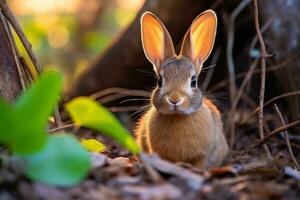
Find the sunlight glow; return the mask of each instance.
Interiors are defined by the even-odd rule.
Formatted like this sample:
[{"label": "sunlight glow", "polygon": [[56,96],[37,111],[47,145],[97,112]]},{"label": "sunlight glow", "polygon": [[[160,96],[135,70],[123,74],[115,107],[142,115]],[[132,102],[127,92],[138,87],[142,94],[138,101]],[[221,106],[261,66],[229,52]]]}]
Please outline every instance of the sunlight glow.
[{"label": "sunlight glow", "polygon": [[135,10],[140,8],[143,4],[145,0],[117,0],[117,3],[121,8],[126,9],[133,9]]},{"label": "sunlight glow", "polygon": [[58,25],[50,29],[50,31],[48,33],[48,40],[50,45],[54,48],[60,48],[64,46],[65,46],[69,39],[69,32],[67,28],[65,26],[61,25]]},{"label": "sunlight glow", "polygon": [[21,15],[36,14],[34,15],[43,14],[49,14],[53,13],[62,12],[62,11],[66,13],[75,12],[78,10],[78,6],[80,6],[80,2],[83,0],[15,0],[11,2],[12,7],[14,11]]}]

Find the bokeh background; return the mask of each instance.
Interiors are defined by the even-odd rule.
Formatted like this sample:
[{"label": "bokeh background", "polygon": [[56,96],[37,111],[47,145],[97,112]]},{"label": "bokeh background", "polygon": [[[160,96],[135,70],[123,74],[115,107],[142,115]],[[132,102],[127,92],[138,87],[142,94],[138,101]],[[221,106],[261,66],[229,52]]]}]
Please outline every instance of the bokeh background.
[{"label": "bokeh background", "polygon": [[[143,0],[41,0],[11,0],[9,3],[15,15],[20,22],[24,30],[25,34],[31,43],[34,51],[42,64],[43,68],[59,68],[65,75],[65,89],[69,88],[80,73],[87,68],[88,64],[94,60],[96,56],[100,54],[106,47],[112,43],[114,38],[118,36],[134,18],[136,14],[145,1]],[[17,41],[21,55],[28,59],[28,56],[19,41]],[[27,63],[31,63],[29,59]]]}]

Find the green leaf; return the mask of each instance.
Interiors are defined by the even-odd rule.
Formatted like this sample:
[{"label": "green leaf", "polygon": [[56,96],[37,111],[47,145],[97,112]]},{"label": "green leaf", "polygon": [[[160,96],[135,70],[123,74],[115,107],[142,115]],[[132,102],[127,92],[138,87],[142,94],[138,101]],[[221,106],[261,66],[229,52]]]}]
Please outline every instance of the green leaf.
[{"label": "green leaf", "polygon": [[133,153],[139,153],[140,149],[133,137],[130,134],[120,123],[115,116],[102,106],[95,101],[87,97],[78,97],[66,104],[66,110],[69,112],[72,119],[77,126],[82,126],[96,130],[102,132],[107,135],[113,138],[122,145]]},{"label": "green leaf", "polygon": [[8,103],[1,99],[0,100],[0,142],[4,144],[5,142],[5,144],[9,143],[10,139],[11,139],[11,135],[13,132],[13,122],[14,118],[13,113],[14,115],[13,108]]},{"label": "green leaf", "polygon": [[60,91],[62,87],[62,76],[58,72],[52,71],[46,71],[34,82],[32,86],[21,95],[18,99],[15,106],[15,115],[14,122],[15,124],[13,133],[13,137],[9,145],[13,152],[20,155],[24,155],[30,153],[36,152],[42,148],[45,144],[48,136],[45,131],[48,119],[51,115],[56,104],[57,104]]},{"label": "green leaf", "polygon": [[46,71],[33,83],[31,87],[22,94],[18,99],[14,107],[2,100],[0,100],[0,141],[9,147],[14,154],[24,155],[36,152],[41,149],[42,149],[45,144],[48,137],[46,131],[45,131],[48,119],[51,115],[52,111],[58,100],[58,98],[62,85],[62,77],[58,72],[50,71]]},{"label": "green leaf", "polygon": [[88,151],[98,153],[103,152],[105,151],[105,147],[104,144],[94,139],[84,139],[79,142],[88,150]]},{"label": "green leaf", "polygon": [[37,181],[51,185],[60,186],[70,186],[79,183],[87,174],[91,166],[91,162],[89,153],[82,147],[78,140],[72,136],[64,134],[51,135],[44,149],[39,153],[24,157],[26,164],[26,175],[35,181]]},{"label": "green leaf", "polygon": [[17,110],[18,114],[25,118],[30,122],[34,124],[40,128],[44,128],[50,115],[52,114],[53,110],[59,99],[59,95],[62,88],[62,75],[55,71],[46,71],[41,75],[25,93],[19,97],[15,106],[16,110]]}]

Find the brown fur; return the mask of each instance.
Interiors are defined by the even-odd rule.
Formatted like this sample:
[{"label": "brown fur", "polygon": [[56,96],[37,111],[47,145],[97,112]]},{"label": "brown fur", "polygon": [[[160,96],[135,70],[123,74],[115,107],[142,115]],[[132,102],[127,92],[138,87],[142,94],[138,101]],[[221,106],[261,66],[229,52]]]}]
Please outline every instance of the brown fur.
[{"label": "brown fur", "polygon": [[141,118],[135,131],[139,145],[140,144],[144,151],[151,153],[155,152],[164,158],[172,161],[179,162],[179,161],[188,162],[196,165],[199,167],[206,167],[220,165],[228,151],[228,147],[223,132],[223,127],[219,111],[211,101],[205,98],[201,107],[198,111],[189,115],[182,115],[178,114],[170,115],[165,115],[160,113],[153,107]]}]

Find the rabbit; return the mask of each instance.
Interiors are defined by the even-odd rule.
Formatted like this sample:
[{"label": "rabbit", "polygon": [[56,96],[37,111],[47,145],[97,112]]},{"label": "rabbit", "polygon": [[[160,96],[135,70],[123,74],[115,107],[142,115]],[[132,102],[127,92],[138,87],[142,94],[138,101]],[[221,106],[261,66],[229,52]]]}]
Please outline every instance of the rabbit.
[{"label": "rabbit", "polygon": [[196,167],[203,168],[217,166],[221,164],[228,151],[228,145],[224,136],[223,125],[220,112],[213,102],[204,96],[198,86],[197,79],[201,71],[203,64],[211,53],[214,43],[216,33],[217,19],[215,12],[212,10],[207,10],[196,17],[184,37],[180,53],[176,55],[171,37],[164,25],[153,13],[146,11],[141,18],[141,37],[143,49],[147,59],[151,62],[158,77],[157,86],[153,91],[151,99],[151,106],[139,120],[134,131],[138,143],[145,152],[158,154],[162,158],[175,162],[186,162],[191,164]]}]

